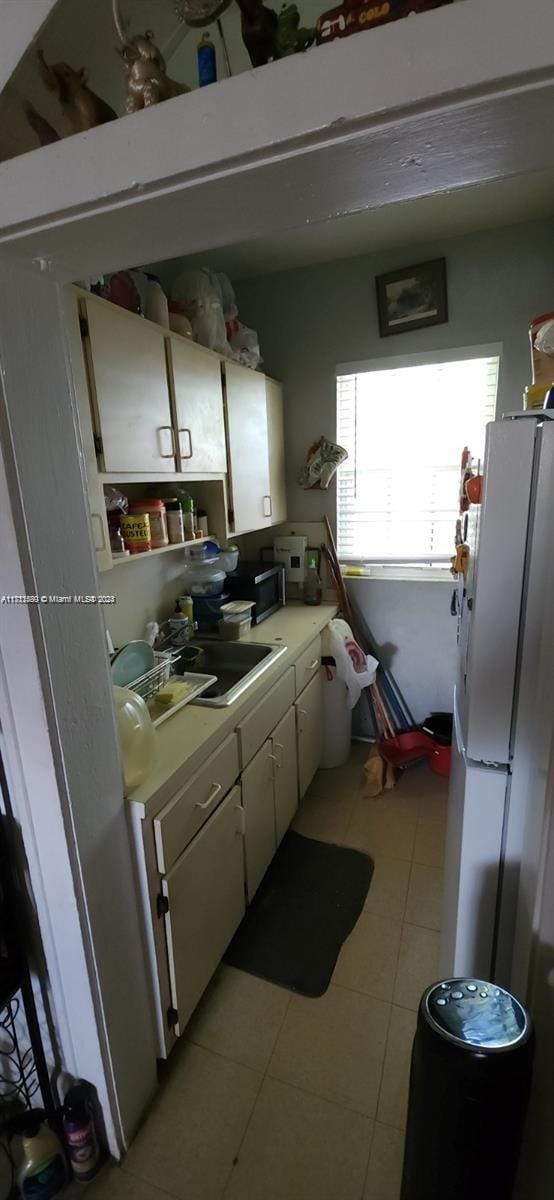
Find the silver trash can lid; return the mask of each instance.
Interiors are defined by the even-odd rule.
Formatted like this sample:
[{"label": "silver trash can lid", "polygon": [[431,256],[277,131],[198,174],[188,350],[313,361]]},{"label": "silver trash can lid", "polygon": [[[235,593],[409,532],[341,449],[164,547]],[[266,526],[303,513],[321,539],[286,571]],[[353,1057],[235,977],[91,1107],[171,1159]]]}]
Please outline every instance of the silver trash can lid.
[{"label": "silver trash can lid", "polygon": [[431,1027],[445,1039],[468,1050],[483,1049],[490,1052],[506,1051],[527,1040],[531,1029],[530,1019],[522,1005],[506,990],[496,985],[479,979],[467,978],[456,978],[442,981],[429,988],[422,998],[422,1008]]}]

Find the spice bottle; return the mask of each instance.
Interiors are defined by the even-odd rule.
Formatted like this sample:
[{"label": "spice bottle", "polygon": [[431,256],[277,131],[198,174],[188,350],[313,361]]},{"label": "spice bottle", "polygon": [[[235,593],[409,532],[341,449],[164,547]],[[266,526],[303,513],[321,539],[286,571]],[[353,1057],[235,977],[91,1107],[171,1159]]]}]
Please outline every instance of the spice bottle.
[{"label": "spice bottle", "polygon": [[133,503],[130,507],[131,514],[142,513],[148,514],[150,523],[151,543],[151,549],[161,548],[169,544],[165,503],[161,498],[143,500]]},{"label": "spice bottle", "polygon": [[190,495],[185,495],[182,502],[183,508],[183,514],[185,537],[186,541],[195,539],[196,526],[195,507],[194,500]]},{"label": "spice bottle", "polygon": [[87,1089],[82,1084],[71,1088],[66,1095],[63,1107],[62,1122],[65,1139],[71,1164],[75,1178],[81,1182],[85,1182],[93,1178],[99,1171],[101,1163],[92,1105]]},{"label": "spice bottle", "polygon": [[165,501],[167,517],[167,524],[169,540],[170,544],[176,544],[184,542],[184,524],[182,507],[178,499],[172,498]]},{"label": "spice bottle", "polygon": [[198,531],[202,537],[208,537],[208,517],[206,511],[201,508],[197,508],[197,527]]}]

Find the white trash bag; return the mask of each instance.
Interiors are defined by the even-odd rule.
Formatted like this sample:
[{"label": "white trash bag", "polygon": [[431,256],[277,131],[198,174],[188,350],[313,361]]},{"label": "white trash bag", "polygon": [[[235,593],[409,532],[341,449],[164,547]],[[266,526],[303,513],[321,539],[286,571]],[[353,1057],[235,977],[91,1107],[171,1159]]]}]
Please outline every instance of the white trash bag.
[{"label": "white trash bag", "polygon": [[363,689],[375,682],[378,660],[364,652],[355,640],[351,629],[347,622],[339,618],[334,618],[323,632],[323,655],[334,658],[336,665],[337,676],[345,683],[347,690],[347,704],[350,709],[354,708],[360,697]]}]

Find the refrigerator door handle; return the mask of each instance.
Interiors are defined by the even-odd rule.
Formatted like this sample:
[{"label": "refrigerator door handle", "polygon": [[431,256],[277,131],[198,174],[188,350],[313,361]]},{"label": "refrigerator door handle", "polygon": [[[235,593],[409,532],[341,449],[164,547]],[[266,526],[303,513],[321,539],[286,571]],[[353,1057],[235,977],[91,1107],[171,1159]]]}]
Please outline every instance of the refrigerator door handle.
[{"label": "refrigerator door handle", "polygon": [[460,720],[458,703],[457,686],[455,684],[454,689],[453,718],[454,718],[454,731],[458,750],[461,756],[465,759],[466,755],[466,749],[463,738],[463,733]]}]

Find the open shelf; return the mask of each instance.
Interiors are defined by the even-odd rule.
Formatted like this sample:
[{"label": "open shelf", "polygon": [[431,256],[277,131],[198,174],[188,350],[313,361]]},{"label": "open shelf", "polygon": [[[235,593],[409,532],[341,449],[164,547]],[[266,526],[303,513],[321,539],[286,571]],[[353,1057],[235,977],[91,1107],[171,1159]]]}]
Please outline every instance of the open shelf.
[{"label": "open shelf", "polygon": [[209,540],[214,540],[209,534],[208,537],[197,538],[178,543],[172,543],[166,546],[152,549],[153,550],[122,556],[113,555],[113,568],[122,565],[128,565],[133,563],[147,560],[154,556],[165,554],[174,551],[184,550],[188,547],[195,545],[199,545]]}]

